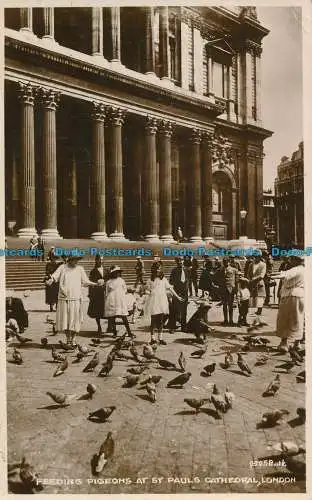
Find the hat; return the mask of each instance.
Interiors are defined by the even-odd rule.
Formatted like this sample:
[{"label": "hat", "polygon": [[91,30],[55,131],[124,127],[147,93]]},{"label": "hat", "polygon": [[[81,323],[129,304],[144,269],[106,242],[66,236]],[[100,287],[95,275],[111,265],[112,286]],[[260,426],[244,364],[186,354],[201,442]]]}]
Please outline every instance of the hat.
[{"label": "hat", "polygon": [[69,262],[70,261],[76,260],[80,260],[84,257],[79,256],[71,255],[67,257],[67,261]]},{"label": "hat", "polygon": [[141,256],[139,255],[135,258],[137,259],[141,259]]},{"label": "hat", "polygon": [[110,274],[112,274],[118,271],[121,271],[121,268],[118,266],[113,266],[110,271]]}]

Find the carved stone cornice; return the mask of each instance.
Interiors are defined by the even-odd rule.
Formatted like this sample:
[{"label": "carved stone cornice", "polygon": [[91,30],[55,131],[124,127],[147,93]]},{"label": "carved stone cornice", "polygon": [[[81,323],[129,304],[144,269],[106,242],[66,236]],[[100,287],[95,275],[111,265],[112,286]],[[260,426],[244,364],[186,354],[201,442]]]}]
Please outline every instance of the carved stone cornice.
[{"label": "carved stone cornice", "polygon": [[97,121],[104,122],[107,112],[107,108],[104,104],[99,102],[93,101],[92,104],[92,111],[91,116],[93,120]]},{"label": "carved stone cornice", "polygon": [[44,109],[49,109],[55,111],[56,111],[57,108],[60,100],[60,92],[55,91],[55,90],[42,87],[41,87],[38,92],[39,97]]},{"label": "carved stone cornice", "polygon": [[38,89],[38,87],[29,83],[25,84],[21,82],[19,82],[19,93],[18,93],[20,101],[24,104],[32,105],[33,107],[34,103],[35,95]]}]

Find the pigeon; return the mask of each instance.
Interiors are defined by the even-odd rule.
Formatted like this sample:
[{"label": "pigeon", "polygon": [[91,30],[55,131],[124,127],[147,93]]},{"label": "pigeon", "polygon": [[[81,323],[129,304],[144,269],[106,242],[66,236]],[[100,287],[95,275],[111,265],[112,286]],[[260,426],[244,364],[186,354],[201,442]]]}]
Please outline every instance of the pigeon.
[{"label": "pigeon", "polygon": [[303,446],[299,445],[293,441],[282,441],[280,442],[275,444],[271,447],[276,451],[277,451],[281,453],[287,454],[287,456],[293,456],[298,454],[299,453],[305,452],[305,448]]},{"label": "pigeon", "polygon": [[194,398],[184,398],[184,402],[190,406],[192,408],[196,410],[196,414],[198,414],[201,407],[208,402],[209,402],[209,398],[196,399]]},{"label": "pigeon", "polygon": [[300,349],[300,340],[296,340],[293,345],[293,350],[295,350],[300,356],[304,357],[305,355],[305,347],[301,347]]},{"label": "pigeon", "polygon": [[13,361],[16,362],[14,363],[19,365],[23,364],[23,359],[21,353],[15,348],[12,355]]},{"label": "pigeon", "polygon": [[226,400],[227,409],[229,409],[233,407],[233,404],[235,400],[235,396],[233,392],[230,392],[228,387],[227,386],[225,392],[224,396],[225,402]]},{"label": "pigeon", "polygon": [[289,347],[288,351],[292,360],[297,363],[301,364],[303,361],[303,356],[301,356],[298,352],[293,346],[289,346]]},{"label": "pigeon", "polygon": [[137,349],[133,343],[132,342],[131,348],[130,346],[129,351],[135,359],[136,359],[139,354]]},{"label": "pigeon", "polygon": [[60,353],[57,352],[55,348],[56,347],[52,347],[52,352],[51,350],[53,360],[56,362],[61,362],[65,360],[65,356]]},{"label": "pigeon", "polygon": [[17,333],[16,332],[16,337],[21,344],[22,345],[27,343],[28,342],[32,342],[32,339],[30,338],[25,337]]},{"label": "pigeon", "polygon": [[303,423],[305,423],[306,419],[306,409],[303,407],[298,407],[297,409],[297,413],[299,420]]},{"label": "pigeon", "polygon": [[139,380],[140,376],[138,375],[134,375],[130,374],[123,377],[125,380],[125,384],[127,387],[131,387],[137,384]]},{"label": "pigeon", "polygon": [[94,351],[93,349],[90,349],[86,346],[79,344],[77,344],[77,346],[79,353],[84,354],[82,355],[87,355],[91,352],[95,352]]},{"label": "pigeon", "polygon": [[263,396],[275,396],[280,387],[280,376],[281,375],[277,374],[274,380],[270,383],[266,389],[263,394]]},{"label": "pigeon", "polygon": [[170,361],[163,359],[158,358],[158,362],[161,367],[167,369],[176,369],[176,364]]},{"label": "pigeon", "polygon": [[48,391],[47,390],[46,394],[51,397],[52,400],[60,406],[69,406],[69,396],[64,394],[56,393]]},{"label": "pigeon", "polygon": [[173,387],[178,386],[182,387],[185,383],[187,383],[191,376],[192,375],[191,372],[184,372],[173,379],[167,383],[167,387]]},{"label": "pigeon", "polygon": [[133,359],[128,356],[129,355],[124,354],[120,349],[118,350],[114,350],[112,354],[113,356],[119,360],[124,360]]},{"label": "pigeon", "polygon": [[226,413],[227,409],[227,405],[226,401],[223,396],[221,396],[217,387],[215,383],[213,387],[213,392],[211,396],[211,401],[213,404],[217,413],[220,411],[223,413]]},{"label": "pigeon", "polygon": [[111,431],[110,433],[109,431],[105,440],[102,444],[96,459],[95,472],[97,474],[99,474],[107,463],[109,459],[113,456],[114,452],[114,442]]},{"label": "pigeon", "polygon": [[101,343],[101,339],[97,338],[92,338],[91,340],[93,344],[98,345]]},{"label": "pigeon", "polygon": [[143,347],[143,355],[146,359],[150,360],[155,358],[156,357],[154,352],[151,346],[144,344]]},{"label": "pigeon", "polygon": [[301,453],[295,456],[289,456],[286,454],[282,454],[282,457],[286,464],[286,466],[289,472],[290,472],[295,476],[297,481],[304,480],[305,480],[306,476],[306,459],[305,452],[301,452]]},{"label": "pigeon", "polygon": [[261,366],[266,364],[269,358],[267,355],[261,355],[257,357],[255,364],[255,366]]},{"label": "pigeon", "polygon": [[42,337],[44,338],[41,338],[41,344],[44,348],[45,347],[48,345],[48,339],[46,337]]},{"label": "pigeon", "polygon": [[216,367],[216,363],[212,363],[207,365],[203,368],[203,369],[208,376],[211,376],[213,372],[214,372]]},{"label": "pigeon", "polygon": [[182,351],[181,351],[178,359],[178,363],[180,367],[182,372],[185,372],[186,366],[186,360]]},{"label": "pigeon", "polygon": [[59,340],[59,344],[60,344],[63,350],[70,351],[74,351],[76,348],[77,347],[70,344],[66,344],[61,340]]},{"label": "pigeon", "polygon": [[302,371],[296,375],[296,380],[299,384],[299,382],[304,382],[305,384],[306,380],[306,373],[304,369],[303,371]]},{"label": "pigeon", "polygon": [[263,345],[268,346],[266,345],[270,344],[270,339],[263,337],[258,337],[258,339]]},{"label": "pigeon", "polygon": [[99,373],[98,372],[98,376],[102,377],[103,376],[108,376],[113,367],[113,361],[111,357],[109,356],[107,356],[107,359],[105,363],[103,363],[102,367]]},{"label": "pigeon", "polygon": [[19,475],[21,480],[27,491],[33,492],[33,490],[40,491],[44,490],[42,484],[39,480],[39,475],[35,472],[33,467],[29,464],[26,463],[25,457],[23,457],[20,467],[20,471]]},{"label": "pigeon", "polygon": [[96,387],[94,384],[90,384],[90,382],[87,386],[87,392],[89,396],[89,399],[92,399],[94,394],[95,394],[97,388]]},{"label": "pigeon", "polygon": [[100,422],[104,422],[109,418],[116,408],[116,406],[110,406],[108,407],[104,407],[97,410],[93,412],[90,412],[88,418],[92,420],[93,419],[95,418],[96,419]]},{"label": "pigeon", "polygon": [[245,361],[240,353],[237,354],[238,357],[237,364],[242,372],[245,373],[250,374],[248,375],[252,374],[252,372],[248,365]]},{"label": "pigeon", "polygon": [[59,365],[53,375],[53,377],[59,376],[63,374],[68,367],[68,363],[67,356]]},{"label": "pigeon", "polygon": [[147,368],[147,366],[135,366],[137,367],[128,368],[127,371],[128,372],[134,375],[139,375],[143,373]]},{"label": "pigeon", "polygon": [[162,378],[162,376],[158,375],[149,375],[144,381],[140,382],[140,386],[146,386],[147,383],[152,383],[157,385],[160,381]]},{"label": "pigeon", "polygon": [[149,397],[151,401],[152,402],[156,402],[156,385],[152,382],[148,382],[146,385],[146,389]]},{"label": "pigeon", "polygon": [[98,352],[96,352],[93,357],[85,367],[83,370],[83,372],[88,372],[92,371],[93,372],[96,367],[99,363],[99,356]]},{"label": "pigeon", "polygon": [[233,356],[230,352],[227,352],[225,355],[224,363],[222,364],[223,368],[227,369],[232,365],[234,361]]},{"label": "pigeon", "polygon": [[267,412],[262,415],[261,423],[267,425],[265,426],[273,427],[276,425],[278,425],[280,420],[282,419],[284,415],[289,415],[289,411],[287,410],[281,409],[279,410],[275,410],[271,412]]},{"label": "pigeon", "polygon": [[201,359],[204,354],[206,353],[207,349],[207,344],[206,346],[200,349],[196,350],[191,353],[191,357],[196,357]]},{"label": "pigeon", "polygon": [[284,369],[288,374],[290,370],[296,366],[296,365],[295,361],[290,360],[283,363],[280,365],[276,366],[277,369]]}]

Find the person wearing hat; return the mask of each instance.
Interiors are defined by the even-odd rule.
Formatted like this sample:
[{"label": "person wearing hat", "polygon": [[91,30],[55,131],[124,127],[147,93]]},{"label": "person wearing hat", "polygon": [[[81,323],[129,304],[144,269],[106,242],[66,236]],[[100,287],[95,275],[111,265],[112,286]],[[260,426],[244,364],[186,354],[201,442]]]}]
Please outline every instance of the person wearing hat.
[{"label": "person wearing hat", "polygon": [[128,303],[126,295],[127,293],[127,287],[125,281],[121,277],[122,272],[119,266],[113,266],[110,271],[110,276],[106,284],[105,314],[105,317],[108,318],[114,337],[117,337],[116,318],[120,318],[125,326],[128,336],[134,338],[135,336],[131,331],[127,316],[128,316]]},{"label": "person wearing hat", "polygon": [[18,324],[19,333],[23,333],[28,326],[28,314],[24,307],[22,299],[13,296],[14,292],[13,290],[6,290],[6,323],[8,323],[10,319],[15,320],[14,325]]},{"label": "person wearing hat", "polygon": [[247,278],[248,278],[250,285],[251,301],[251,305],[255,310],[255,314],[256,316],[253,322],[253,327],[261,326],[265,324],[262,319],[262,312],[266,295],[265,285],[264,281],[266,273],[266,264],[260,255],[255,255],[253,262],[249,265]]},{"label": "person wearing hat", "polygon": [[150,269],[151,273],[155,272],[158,269],[162,270],[163,269],[163,265],[162,261],[159,256],[158,252],[157,251],[154,255],[154,258]]},{"label": "person wearing hat", "polygon": [[250,294],[248,285],[249,283],[248,279],[243,276],[240,276],[238,282],[239,280],[239,285],[237,295],[239,314],[237,326],[250,326],[247,322],[247,316],[249,308]]},{"label": "person wearing hat", "polygon": [[[91,318],[95,318],[97,325],[97,333],[102,334],[101,321],[104,317],[105,287],[95,287],[93,286],[89,288],[89,303],[87,315]],[[95,258],[95,263],[93,268],[90,273],[89,278],[92,282],[98,283],[107,280],[109,276],[108,270],[105,269],[103,263],[103,257],[97,254]]]},{"label": "person wearing hat", "polygon": [[136,277],[135,287],[133,288],[137,288],[140,285],[144,285],[143,277],[145,272],[144,267],[144,263],[141,257],[142,256],[137,256],[136,260],[137,260],[135,267]]},{"label": "person wearing hat", "polygon": [[67,343],[72,345],[76,345],[75,338],[77,333],[79,333],[83,319],[82,296],[82,287],[95,286],[98,284],[89,280],[83,267],[77,264],[81,257],[73,256],[69,256],[66,263],[59,266],[46,283],[50,286],[54,283],[59,283],[58,302],[56,312],[56,332],[65,332]]},{"label": "person wearing hat", "polygon": [[288,352],[288,344],[297,340],[303,340],[304,334],[304,258],[297,256],[291,256],[289,259],[289,267],[287,270],[272,274],[272,279],[279,278],[283,279],[280,294],[280,300],[276,325],[276,335],[281,338],[279,350],[284,353]]},{"label": "person wearing hat", "polygon": [[54,252],[50,257],[46,264],[44,281],[45,283],[45,303],[48,305],[51,312],[53,311],[54,305],[56,306],[57,304],[59,287],[59,283],[55,282],[48,287],[47,282],[51,277],[51,276],[56,270],[59,266],[63,264],[62,260],[58,262]]},{"label": "person wearing hat", "polygon": [[188,321],[186,325],[186,332],[194,334],[199,342],[204,343],[207,334],[212,331],[208,323],[208,312],[211,307],[210,301],[203,299],[196,302],[199,307],[198,308]]},{"label": "person wearing hat", "polygon": [[176,294],[184,300],[181,302],[174,297],[172,299],[169,309],[169,318],[167,327],[172,331],[176,329],[176,324],[178,320],[181,325],[181,330],[185,332],[187,314],[188,296],[190,276],[190,270],[184,266],[184,260],[182,257],[178,257],[175,259],[176,263],[176,267],[173,268],[170,275],[169,282]]}]

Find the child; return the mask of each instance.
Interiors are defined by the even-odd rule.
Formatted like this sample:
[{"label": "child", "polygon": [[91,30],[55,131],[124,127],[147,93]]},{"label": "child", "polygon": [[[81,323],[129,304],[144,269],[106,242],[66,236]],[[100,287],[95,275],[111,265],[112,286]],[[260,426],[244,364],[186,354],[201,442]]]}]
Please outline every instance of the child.
[{"label": "child", "polygon": [[131,323],[134,324],[135,320],[134,321],[134,316],[137,309],[136,296],[135,298],[134,290],[131,288],[127,288],[126,298],[127,302],[128,311],[128,315],[129,317],[133,316],[132,317]]},{"label": "child", "polygon": [[249,308],[250,292],[248,286],[249,282],[247,278],[243,277],[239,277],[239,287],[238,291],[237,296],[239,311],[239,316],[237,326],[249,326],[249,325],[246,320]]}]

